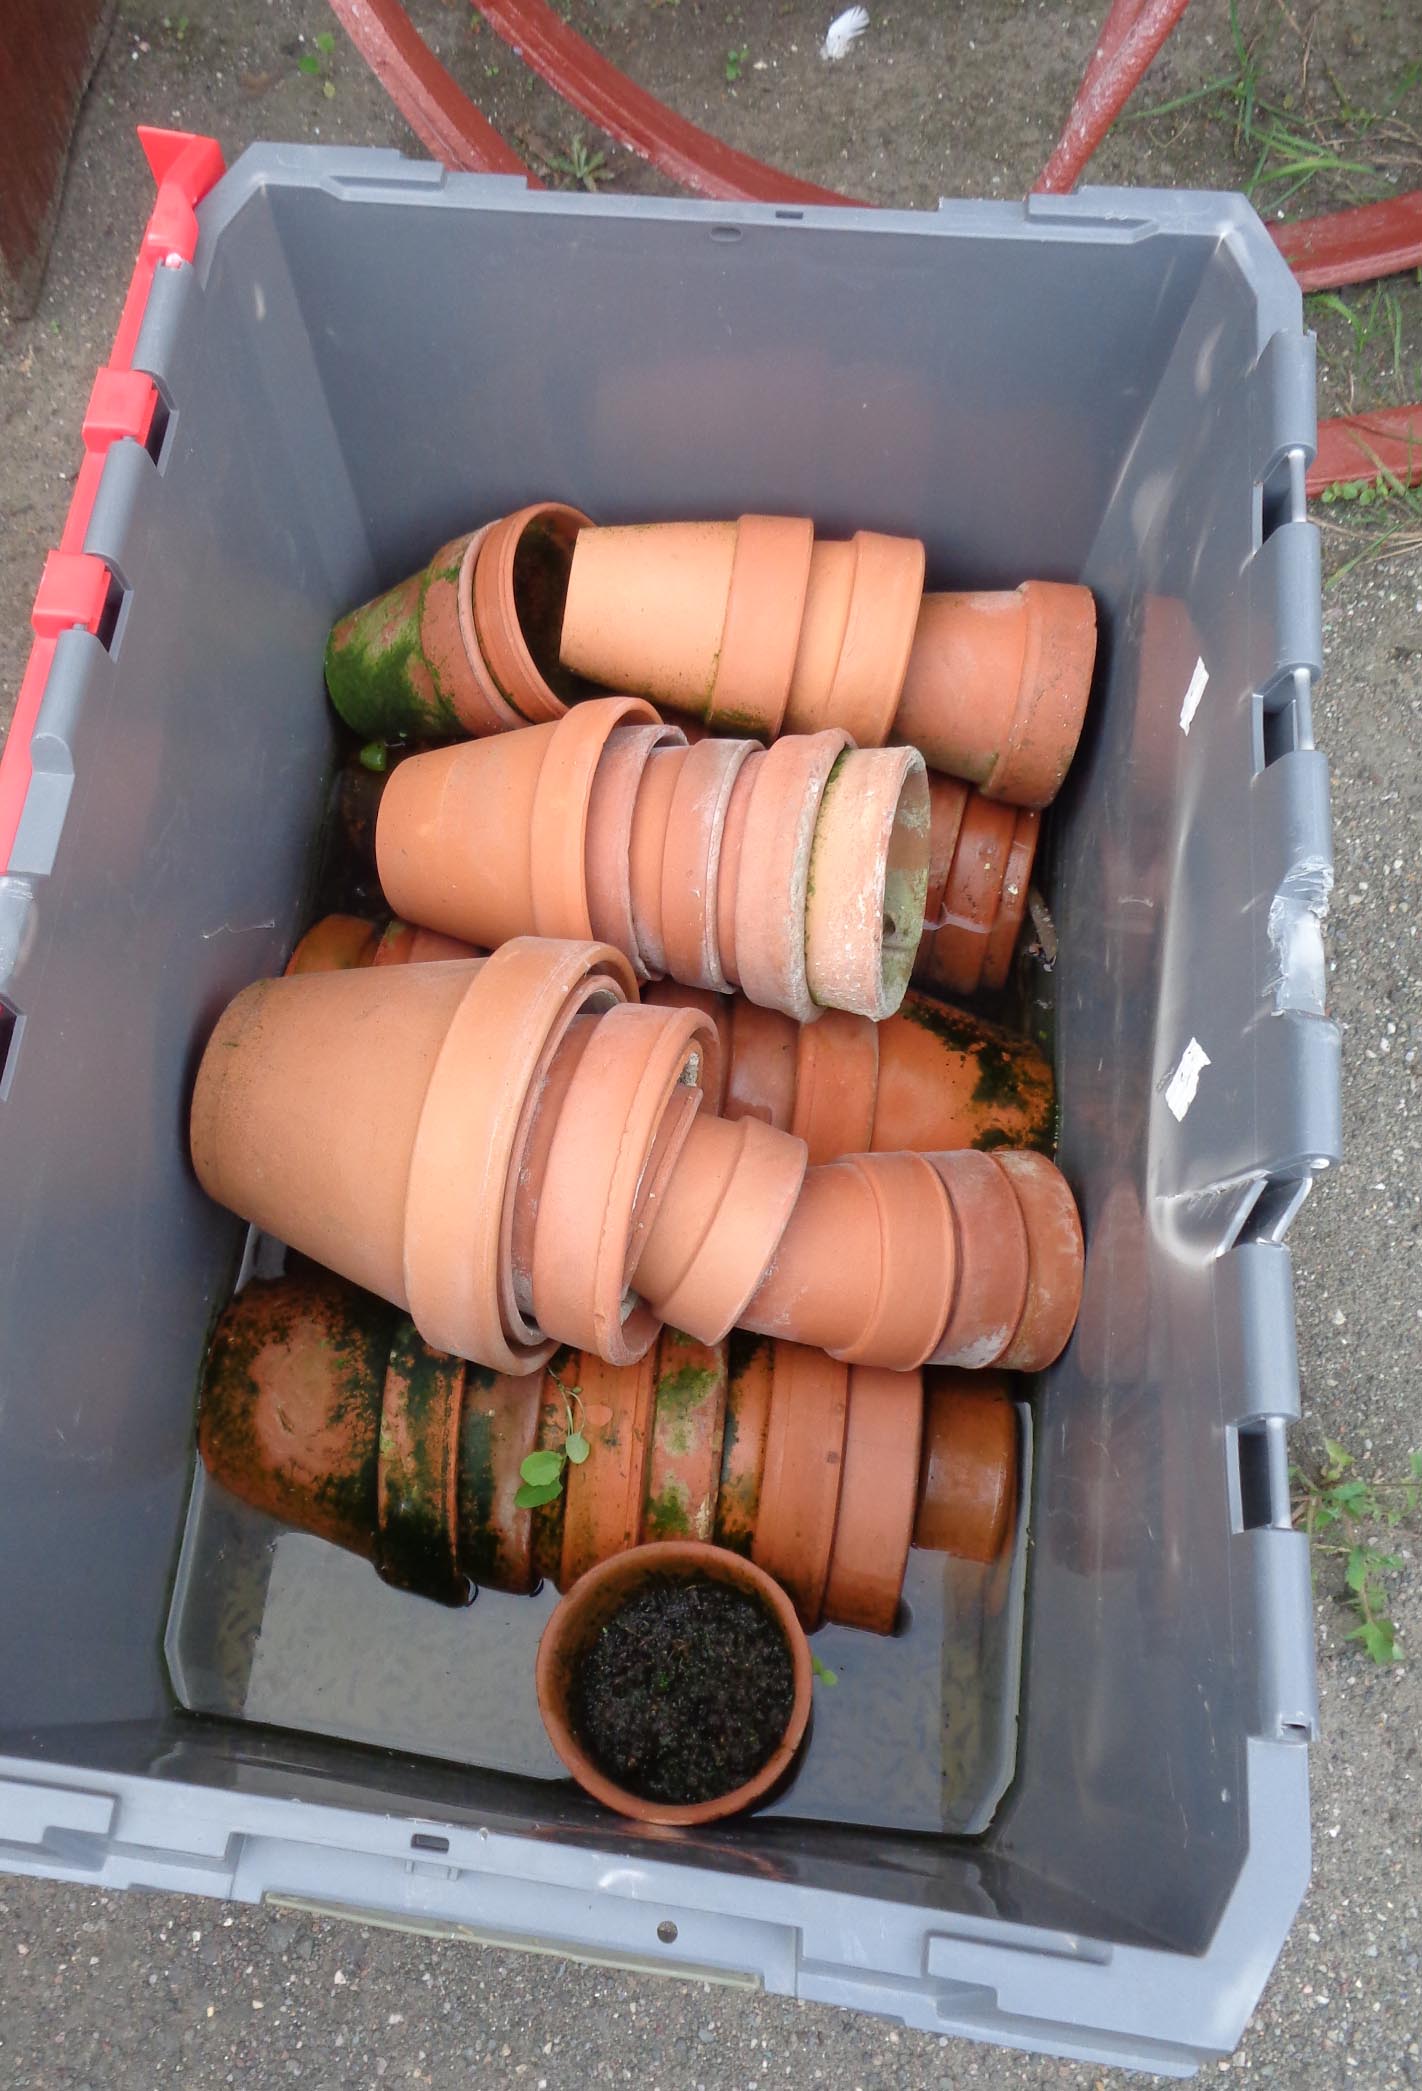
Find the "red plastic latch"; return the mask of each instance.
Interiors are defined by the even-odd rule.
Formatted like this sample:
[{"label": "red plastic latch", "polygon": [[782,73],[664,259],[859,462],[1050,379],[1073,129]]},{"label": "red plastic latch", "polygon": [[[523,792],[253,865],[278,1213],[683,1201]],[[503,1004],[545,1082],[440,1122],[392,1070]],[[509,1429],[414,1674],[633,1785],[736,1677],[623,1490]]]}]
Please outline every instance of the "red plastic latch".
[{"label": "red plastic latch", "polygon": [[96,632],[106,605],[111,577],[104,562],[92,554],[51,551],[47,557],[31,613],[32,628],[40,639],[55,639],[64,631],[78,626]]},{"label": "red plastic latch", "polygon": [[191,262],[195,255],[198,231],[194,206],[224,172],[221,149],[214,139],[139,126],[139,140],[158,185],[158,194],[143,237],[141,252],[157,267],[174,259]]},{"label": "red plastic latch", "polygon": [[145,443],[152,422],[157,396],[153,380],[145,373],[104,366],[98,369],[82,425],[83,442],[87,452],[103,452],[115,441],[126,437]]},{"label": "red plastic latch", "polygon": [[104,560],[82,551],[108,449],[121,436],[147,440],[157,395],[151,379],[129,369],[156,267],[174,260],[193,261],[198,233],[195,206],[225,171],[220,145],[212,138],[142,127],[138,136],[160,191],[128,289],[107,366],[99,371],[83,424],[85,453],[61,536],[62,550],[49,553],[30,619],[36,636],[21,682],[9,733],[0,754],[0,871],[8,867],[32,773],[30,744],[59,634],[76,626],[98,631],[112,582]]}]

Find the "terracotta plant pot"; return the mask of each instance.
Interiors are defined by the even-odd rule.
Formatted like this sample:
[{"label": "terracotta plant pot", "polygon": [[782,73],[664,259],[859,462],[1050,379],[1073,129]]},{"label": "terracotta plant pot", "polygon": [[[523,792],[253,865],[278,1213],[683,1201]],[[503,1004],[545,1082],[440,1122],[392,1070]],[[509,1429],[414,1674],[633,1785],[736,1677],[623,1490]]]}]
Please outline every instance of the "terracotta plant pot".
[{"label": "terracotta plant pot", "polygon": [[[812,1667],[808,1644],[790,1602],[769,1576],[739,1556],[700,1542],[662,1542],[636,1548],[606,1561],[585,1575],[554,1611],[541,1637],[535,1671],[539,1705],[551,1743],[574,1778],[595,1800],[623,1815],[652,1824],[691,1826],[745,1811],[764,1798],[787,1772],[804,1737],[811,1705]],[[791,1665],[792,1707],[779,1741],[754,1775],[722,1796],[690,1804],[646,1800],[613,1782],[598,1767],[577,1733],[573,1716],[574,1688],[579,1666],[606,1625],[649,1579],[718,1582],[750,1596],[771,1615],[783,1638]]]},{"label": "terracotta plant pot", "polygon": [[432,932],[394,918],[381,921],[334,913],[319,920],[298,942],[284,970],[287,975],[487,956],[467,943]]},{"label": "terracotta plant pot", "polygon": [[913,1528],[913,1545],[985,1564],[997,1560],[1010,1543],[1017,1506],[1017,1420],[1007,1375],[942,1369],[927,1374],[924,1443]]},{"label": "terracotta plant pot", "polygon": [[[305,975],[256,984],[239,995],[219,1023],[199,1069],[192,1110],[193,1165],[208,1192],[280,1239],[408,1310],[428,1342],[506,1372],[537,1370],[560,1338],[556,1318],[545,1328],[528,1326],[515,1298],[516,1244],[529,1244],[524,1274],[534,1297],[569,1315],[579,1338],[608,1318],[627,1341],[622,1301],[635,1233],[646,1224],[649,1195],[671,1162],[664,1122],[683,1140],[696,1104],[699,1066],[716,1053],[714,1029],[695,1013],[626,1008],[635,987],[625,960],[604,946],[517,939],[488,959]],[[586,1047],[575,1020],[600,1011],[616,1020],[618,1100],[614,1105],[576,1077],[555,1082],[557,1059]],[[574,1209],[598,1217],[567,1283],[542,1282],[543,1230],[566,1224],[557,1186],[542,1206],[545,1176],[573,1184]],[[545,1092],[562,1096],[540,1134],[537,1111]],[[639,1332],[649,1344],[657,1324],[645,1315]],[[804,1150],[784,1139],[796,1167]]]},{"label": "terracotta plant pot", "polygon": [[585,531],[574,548],[561,643],[563,663],[593,681],[643,694],[723,731],[773,739],[778,733],[844,728],[860,746],[880,746],[888,739],[914,640],[925,569],[922,543],[863,532],[847,543],[815,544],[808,519],[747,516],[734,523],[672,523]]},{"label": "terracotta plant pot", "polygon": [[1095,604],[1089,589],[1030,580],[1011,593],[929,594],[923,598],[894,731],[922,751],[931,767],[974,782],[987,797],[1035,809],[1049,804],[1061,786],[1079,739],[1090,689],[1096,646]]},{"label": "terracotta plant pot", "polygon": [[744,1328],[818,1347],[846,1360],[904,1370],[929,1362],[1036,1371],[1055,1361],[1071,1335],[1080,1301],[1084,1261],[1079,1219],[1070,1191],[1054,1165],[1039,1153],[1008,1151],[862,1155],[811,1167],[764,1279],[738,1319]]},{"label": "terracotta plant pot", "polygon": [[[599,1561],[647,1539],[709,1540],[756,1558],[791,1590],[807,1630],[826,1619],[880,1633],[893,1630],[909,1541],[981,1560],[1001,1546],[1015,1492],[1016,1435],[997,1429],[967,1375],[933,1373],[926,1408],[921,1377],[846,1366],[817,1353],[748,1336],[706,1347],[668,1329],[642,1362],[616,1369],[577,1351],[557,1352],[542,1375],[501,1375],[431,1352],[396,1309],[324,1271],[250,1283],[222,1315],[207,1364],[198,1425],[201,1454],[213,1478],[255,1509],[369,1558],[386,1579],[449,1603],[466,1602],[470,1584],[525,1595],[544,1577],[565,1590]],[[562,1493],[533,1510],[517,1507],[521,1463],[533,1449],[560,1449],[571,1411],[592,1446],[585,1462],[564,1465]]]},{"label": "terracotta plant pot", "polygon": [[920,938],[928,875],[928,788],[921,760],[912,750],[851,751],[839,732],[787,738],[767,753],[746,743],[707,740],[690,749],[638,698],[586,701],[552,726],[409,758],[389,778],[377,821],[377,856],[383,892],[399,914],[448,935],[490,947],[518,934],[588,938],[596,929],[613,939],[643,978],[668,973],[688,985],[716,989],[739,985],[751,999],[807,1022],[825,1005],[883,1017],[901,1000]]},{"label": "terracotta plant pot", "polygon": [[629,1005],[630,969],[608,947],[516,938],[490,958],[300,974],[247,988],[222,1017],[199,1067],[192,1111],[193,1164],[207,1191],[260,1228],[408,1310],[428,1343],[508,1373],[538,1370],[558,1342],[574,1343],[617,1365],[634,1363],[666,1320],[703,1343],[717,1343],[735,1323],[859,1363],[906,1371],[926,1361],[1039,1370],[1058,1356],[1074,1325],[1083,1276],[1080,1226],[1069,1188],[1046,1157],[1026,1151],[863,1154],[809,1168],[805,1142],[749,1116],[731,1122],[700,1111],[702,1070],[718,1085],[719,1033],[700,1010]]},{"label": "terracotta plant pot", "polygon": [[915,980],[957,995],[1002,987],[1007,979],[1028,903],[1040,818],[1038,812],[994,803],[959,781],[934,774],[930,780],[930,858],[923,933],[913,969]]},{"label": "terracotta plant pot", "polygon": [[806,1140],[812,1165],[857,1152],[1026,1146],[1047,1150],[1053,1137],[1054,1086],[1049,1063],[1030,1041],[972,1014],[910,990],[897,1014],[880,1023],[833,1010],[809,1027],[736,997],[722,998],[664,981],[644,989],[644,999],[659,1006],[695,1005],[714,1020],[721,1039],[724,1079],[720,1097],[707,1096],[708,1107],[731,1119],[752,1117]]},{"label": "terracotta plant pot", "polygon": [[533,720],[557,718],[578,690],[558,662],[558,639],[573,543],[588,520],[579,510],[544,502],[443,545],[422,570],[336,623],[326,651],[326,687],[341,718],[366,740],[437,739],[504,732]]},{"label": "terracotta plant pot", "polygon": [[746,516],[735,523],[677,523],[584,530],[574,546],[561,641],[562,662],[596,683],[637,692],[720,731],[764,737],[841,727],[862,747],[881,746],[891,737],[919,748],[931,767],[979,784],[988,797],[1039,809],[1056,796],[1079,739],[1095,661],[1095,605],[1084,587],[1032,581],[1009,593],[923,594],[924,552],[920,542],[863,532],[847,543],[815,543],[808,519]]}]

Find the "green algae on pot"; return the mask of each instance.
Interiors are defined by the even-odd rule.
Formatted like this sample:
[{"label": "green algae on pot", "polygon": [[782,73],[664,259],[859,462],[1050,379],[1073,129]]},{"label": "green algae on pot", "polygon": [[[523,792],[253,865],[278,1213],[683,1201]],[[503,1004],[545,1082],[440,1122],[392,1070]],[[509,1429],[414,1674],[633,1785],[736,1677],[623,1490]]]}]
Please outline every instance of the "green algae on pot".
[{"label": "green algae on pot", "polygon": [[678,1331],[664,1330],[658,1346],[656,1386],[642,1525],[643,1538],[710,1540],[715,1527],[727,1390],[725,1344],[704,1345]]},{"label": "green algae on pot", "polygon": [[716,1544],[749,1557],[758,1523],[774,1375],[774,1346],[769,1338],[737,1329],[729,1337],[727,1394],[715,1529]]},{"label": "green algae on pot", "polygon": [[447,663],[438,665],[425,651],[426,608],[432,586],[458,590],[462,563],[472,540],[466,536],[441,547],[426,567],[338,621],[329,635],[325,658],[326,685],[332,702],[343,721],[364,740],[445,739],[459,735],[463,730]]},{"label": "green algae on pot", "polygon": [[994,1148],[1025,1145],[1050,1154],[1054,1143],[1055,1086],[1049,1062],[1032,1040],[912,989],[892,1022],[880,1027],[879,1082],[873,1137],[875,1149],[918,1146]]},{"label": "green algae on pot", "polygon": [[[821,1473],[822,1540],[829,1550],[824,1617],[879,1632],[891,1629],[899,1587],[878,1506],[909,1497],[925,1440],[919,1375],[850,1373],[811,1352],[749,1335],[709,1347],[669,1330],[655,1354],[626,1369],[563,1350],[543,1376],[504,1375],[430,1351],[407,1318],[328,1273],[293,1271],[282,1279],[252,1281],[223,1312],[213,1345],[199,1413],[201,1454],[213,1480],[258,1510],[369,1559],[388,1583],[449,1604],[467,1603],[470,1585],[527,1595],[545,1580],[568,1587],[589,1570],[644,1540],[709,1540],[748,1558],[758,1541],[770,1439],[779,1445],[766,1514],[783,1526],[774,1558],[786,1566],[796,1553],[787,1485],[824,1458],[827,1433],[822,1403],[792,1417],[788,1405],[807,1384],[848,1386],[850,1424],[842,1457]],[[576,1392],[589,1428],[589,1456],[569,1471],[570,1486],[533,1507],[522,1499],[521,1470],[533,1450],[557,1451]],[[942,1438],[954,1422],[951,1406],[935,1415],[931,1436]]]},{"label": "green algae on pot", "polygon": [[740,1556],[701,1543],[669,1542],[635,1548],[591,1569],[556,1608],[539,1643],[536,1677],[540,1709],[552,1744],[571,1774],[596,1801],[630,1818],[664,1825],[693,1825],[741,1812],[766,1796],[787,1772],[802,1742],[810,1713],[812,1674],[809,1646],[788,1599],[768,1575]]},{"label": "green algae on pot", "polygon": [[572,538],[585,520],[580,512],[544,503],[443,544],[423,569],[337,621],[325,652],[327,688],[337,712],[366,742],[486,736],[521,727],[529,718],[556,717],[564,710],[563,697],[548,684],[550,672],[566,687],[557,659],[557,626]]},{"label": "green algae on pot", "polygon": [[475,1593],[460,1565],[459,1495],[457,1485],[465,1378],[464,1361],[431,1351],[421,1340],[411,1322],[400,1323],[387,1362],[378,1438],[377,1483],[377,1566],[384,1581],[450,1605],[465,1605]]},{"label": "green algae on pot", "polygon": [[206,1467],[253,1508],[372,1559],[375,1553],[380,1391],[399,1318],[388,1304],[323,1272],[305,1278],[250,1284],[220,1319],[209,1356],[199,1408],[199,1448]]}]

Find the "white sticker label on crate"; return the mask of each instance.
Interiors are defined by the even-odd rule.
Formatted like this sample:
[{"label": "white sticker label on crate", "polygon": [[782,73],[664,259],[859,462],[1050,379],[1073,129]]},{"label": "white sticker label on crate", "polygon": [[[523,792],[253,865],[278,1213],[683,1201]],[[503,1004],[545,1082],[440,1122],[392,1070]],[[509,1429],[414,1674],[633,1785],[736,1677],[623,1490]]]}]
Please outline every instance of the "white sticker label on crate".
[{"label": "white sticker label on crate", "polygon": [[1182,1122],[1194,1101],[1198,1087],[1201,1071],[1211,1064],[1210,1057],[1197,1039],[1192,1036],[1165,1090],[1165,1099],[1168,1107],[1178,1122]]},{"label": "white sticker label on crate", "polygon": [[1180,726],[1183,733],[1188,735],[1209,679],[1209,675],[1202,658],[1197,660],[1180,711]]}]

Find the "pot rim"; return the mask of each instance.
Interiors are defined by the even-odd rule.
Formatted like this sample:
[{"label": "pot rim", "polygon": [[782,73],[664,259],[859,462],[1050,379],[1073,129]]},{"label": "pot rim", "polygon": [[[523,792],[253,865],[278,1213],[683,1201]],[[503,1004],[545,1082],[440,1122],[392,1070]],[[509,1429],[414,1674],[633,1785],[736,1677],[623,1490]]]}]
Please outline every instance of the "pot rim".
[{"label": "pot rim", "polygon": [[[539,1707],[550,1742],[571,1776],[591,1797],[617,1813],[639,1821],[666,1826],[691,1827],[746,1810],[771,1790],[792,1762],[803,1740],[811,1708],[813,1671],[808,1641],[788,1595],[752,1560],[701,1540],[650,1542],[611,1557],[588,1570],[559,1602],[542,1633],[537,1654],[536,1679]],[[563,1708],[565,1693],[563,1666],[570,1668],[582,1648],[576,1638],[579,1622],[611,1584],[625,1583],[629,1589],[645,1575],[685,1570],[688,1581],[702,1575],[755,1592],[779,1624],[791,1659],[794,1690],[791,1712],[781,1739],[757,1774],[726,1794],[700,1803],[679,1804],[649,1801],[630,1792],[602,1773],[576,1737]]]}]

